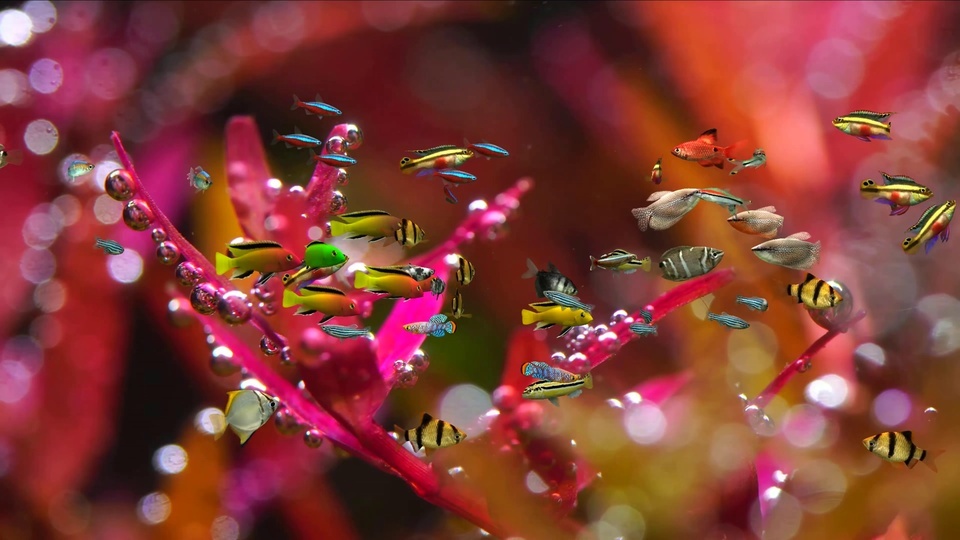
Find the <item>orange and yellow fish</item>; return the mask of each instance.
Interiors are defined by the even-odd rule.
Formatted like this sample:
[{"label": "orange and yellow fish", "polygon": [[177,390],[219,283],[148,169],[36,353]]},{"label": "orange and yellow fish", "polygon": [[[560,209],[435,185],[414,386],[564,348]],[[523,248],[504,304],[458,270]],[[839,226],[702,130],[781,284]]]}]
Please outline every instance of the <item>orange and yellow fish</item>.
[{"label": "orange and yellow fish", "polygon": [[268,279],[273,273],[287,271],[302,265],[301,259],[281,246],[279,243],[271,241],[239,241],[227,245],[227,255],[217,252],[215,256],[216,272],[221,275],[231,269],[235,270],[230,279],[240,279],[248,277],[254,272],[262,273],[261,281]]}]

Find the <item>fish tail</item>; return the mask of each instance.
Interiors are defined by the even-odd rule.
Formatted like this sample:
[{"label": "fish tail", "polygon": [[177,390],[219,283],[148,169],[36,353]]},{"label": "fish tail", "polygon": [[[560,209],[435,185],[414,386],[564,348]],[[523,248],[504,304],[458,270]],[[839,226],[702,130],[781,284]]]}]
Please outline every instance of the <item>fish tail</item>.
[{"label": "fish tail", "polygon": [[360,289],[366,289],[372,285],[372,281],[370,276],[366,274],[361,272],[354,273],[354,284],[355,288]]},{"label": "fish tail", "polygon": [[920,460],[934,472],[938,472],[934,459],[946,451],[941,449],[942,450],[930,451],[926,451],[926,453]]},{"label": "fish tail", "polygon": [[271,144],[272,145],[273,145],[280,141],[280,137],[281,137],[279,133],[275,128],[273,131],[272,129],[273,140]]},{"label": "fish tail", "polygon": [[331,236],[339,236],[348,232],[347,223],[342,221],[335,220],[331,220],[329,224],[330,226],[330,232]]},{"label": "fish tail", "polygon": [[527,325],[533,324],[538,321],[538,316],[535,312],[527,310],[522,310],[522,324]]},{"label": "fish tail", "polygon": [[591,255],[590,257],[589,255],[590,263],[591,263],[590,266],[589,270],[592,271],[596,268],[596,258]]},{"label": "fish tail", "polygon": [[445,326],[445,329],[448,334],[453,334],[456,330],[456,324],[452,321],[448,321]]},{"label": "fish tail", "polygon": [[[299,106],[300,102],[301,102],[296,94],[294,94],[293,97],[293,103],[290,108],[291,112],[292,111],[296,110]],[[309,114],[309,111],[306,113]]]},{"label": "fish tail", "polygon": [[642,231],[646,231],[648,227],[653,212],[650,207],[646,207],[642,208],[637,208],[630,210],[634,218],[637,219],[638,227]]},{"label": "fish tail", "polygon": [[724,157],[728,159],[733,158],[733,153],[737,151],[744,146],[747,142],[747,140],[740,140],[722,149]]},{"label": "fish tail", "polygon": [[588,372],[584,377],[584,388],[591,389],[593,388],[592,375]]},{"label": "fish tail", "polygon": [[298,295],[291,290],[285,289],[283,294],[282,301],[282,307],[286,308],[291,307],[298,304]]},{"label": "fish tail", "polygon": [[522,279],[529,279],[535,277],[539,270],[536,266],[532,259],[528,258],[527,261],[527,266],[528,270],[522,275]]},{"label": "fish tail", "polygon": [[217,412],[210,415],[209,419],[212,425],[214,440],[219,440],[226,431],[227,424],[226,423],[225,417],[221,412]]},{"label": "fish tail", "polygon": [[216,271],[218,275],[223,274],[230,269],[235,267],[235,261],[229,257],[222,253],[218,252],[215,255],[215,261]]}]

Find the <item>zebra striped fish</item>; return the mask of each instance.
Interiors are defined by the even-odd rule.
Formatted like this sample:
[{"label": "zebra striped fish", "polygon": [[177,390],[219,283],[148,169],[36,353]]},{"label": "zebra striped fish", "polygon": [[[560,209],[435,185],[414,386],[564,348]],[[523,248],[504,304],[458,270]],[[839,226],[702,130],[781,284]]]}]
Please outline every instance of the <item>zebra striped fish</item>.
[{"label": "zebra striped fish", "polygon": [[334,325],[321,325],[320,329],[325,333],[340,340],[361,337],[373,337],[369,327],[358,329],[357,325],[346,326]]},{"label": "zebra striped fish", "polygon": [[768,307],[768,303],[766,299],[759,297],[751,297],[737,296],[736,302],[746,306],[752,310],[761,311],[766,311]]},{"label": "zebra striped fish", "polygon": [[535,361],[522,364],[522,371],[523,375],[541,380],[545,380],[557,382],[573,382],[582,379],[583,375],[578,375],[556,367],[551,366],[544,362]]},{"label": "zebra striped fish", "polygon": [[738,317],[730,315],[725,312],[719,315],[708,311],[707,318],[709,320],[715,321],[731,329],[746,329],[750,327],[749,323]]},{"label": "zebra striped fish", "polygon": [[639,309],[638,311],[639,315],[643,318],[644,322],[648,324],[651,323],[653,317],[652,313],[644,309]]},{"label": "zebra striped fish", "polygon": [[631,332],[640,336],[657,335],[657,329],[656,325],[652,325],[644,323],[635,323],[631,324],[629,328]]},{"label": "zebra striped fish", "polygon": [[112,255],[117,255],[121,254],[126,250],[119,243],[113,240],[105,240],[98,237],[95,240],[94,248],[102,248],[107,254]]},{"label": "zebra striped fish", "polygon": [[665,279],[678,282],[705,275],[716,267],[724,256],[724,252],[718,249],[702,246],[677,246],[663,253],[659,266]]},{"label": "zebra striped fish", "polygon": [[594,307],[593,305],[585,304],[580,301],[579,298],[559,291],[545,290],[544,295],[547,299],[565,308],[575,309],[579,309],[589,313]]}]

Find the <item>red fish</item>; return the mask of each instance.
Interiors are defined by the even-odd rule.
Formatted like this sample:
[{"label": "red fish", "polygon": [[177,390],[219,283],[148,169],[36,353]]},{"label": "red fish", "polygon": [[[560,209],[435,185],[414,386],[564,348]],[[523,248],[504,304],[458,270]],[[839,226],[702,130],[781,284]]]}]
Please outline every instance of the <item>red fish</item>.
[{"label": "red fish", "polygon": [[695,140],[682,143],[673,149],[671,153],[678,158],[690,161],[695,161],[704,167],[714,166],[721,169],[724,169],[724,164],[732,155],[732,151],[739,143],[725,147],[718,146],[717,141],[717,130],[713,128],[704,132]]}]

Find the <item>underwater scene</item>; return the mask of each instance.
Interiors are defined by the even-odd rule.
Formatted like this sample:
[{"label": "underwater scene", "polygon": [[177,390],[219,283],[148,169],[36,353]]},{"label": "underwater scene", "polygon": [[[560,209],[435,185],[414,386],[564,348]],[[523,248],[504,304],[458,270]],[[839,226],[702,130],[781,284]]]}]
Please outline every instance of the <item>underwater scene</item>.
[{"label": "underwater scene", "polygon": [[948,241],[960,186],[960,4],[949,2],[323,2],[29,1],[0,6],[0,327],[0,539],[501,539],[526,540],[787,539],[922,540],[956,538],[960,512],[960,247]]}]

